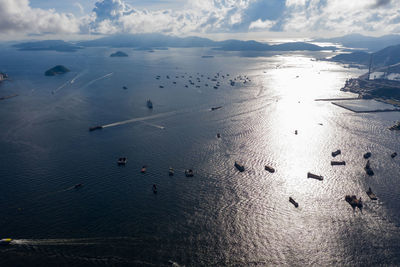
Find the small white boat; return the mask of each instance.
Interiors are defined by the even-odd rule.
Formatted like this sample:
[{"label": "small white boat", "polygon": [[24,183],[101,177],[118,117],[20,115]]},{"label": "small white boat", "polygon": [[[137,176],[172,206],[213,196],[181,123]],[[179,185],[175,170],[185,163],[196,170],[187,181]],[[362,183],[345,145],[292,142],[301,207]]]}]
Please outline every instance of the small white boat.
[{"label": "small white boat", "polygon": [[4,246],[6,245],[10,245],[13,240],[10,238],[2,238],[4,239],[0,239],[0,245]]}]

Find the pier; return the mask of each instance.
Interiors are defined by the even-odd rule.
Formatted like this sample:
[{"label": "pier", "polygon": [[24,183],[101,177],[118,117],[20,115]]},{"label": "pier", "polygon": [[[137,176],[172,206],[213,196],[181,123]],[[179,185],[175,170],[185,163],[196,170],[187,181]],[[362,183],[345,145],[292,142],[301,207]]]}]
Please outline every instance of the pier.
[{"label": "pier", "polygon": [[332,104],[347,110],[351,111],[355,113],[369,113],[386,112],[400,112],[400,109],[382,109],[372,110],[358,111],[345,106],[339,103],[331,102]]}]

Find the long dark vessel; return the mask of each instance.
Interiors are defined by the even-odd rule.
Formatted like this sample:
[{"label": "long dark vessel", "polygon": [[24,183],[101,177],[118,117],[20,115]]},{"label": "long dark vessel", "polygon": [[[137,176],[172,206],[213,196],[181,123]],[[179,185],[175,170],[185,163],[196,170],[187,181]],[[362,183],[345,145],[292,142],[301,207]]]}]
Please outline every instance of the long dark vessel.
[{"label": "long dark vessel", "polygon": [[147,100],[147,106],[150,110],[151,109],[153,108],[153,104],[151,100],[149,100],[151,99]]},{"label": "long dark vessel", "polygon": [[217,106],[219,107],[213,107],[212,106],[211,111],[217,110],[223,107],[221,106]]},{"label": "long dark vessel", "polygon": [[234,165],[240,172],[244,172],[245,170],[245,169],[244,165],[243,165],[237,161],[236,160]]},{"label": "long dark vessel", "polygon": [[339,150],[341,149],[337,150],[331,153],[332,157],[336,157],[337,155],[341,154],[341,150]]},{"label": "long dark vessel", "polygon": [[366,191],[367,195],[369,196],[371,200],[377,200],[377,199],[376,195],[372,192],[371,188],[369,187],[368,191]]},{"label": "long dark vessel", "polygon": [[298,204],[292,197],[289,197],[289,200],[297,209],[299,205]]},{"label": "long dark vessel", "polygon": [[89,131],[100,130],[98,129],[103,129],[103,126],[92,126],[94,127],[90,127],[89,130]]},{"label": "long dark vessel", "polygon": [[275,171],[275,169],[274,168],[267,165],[265,165],[265,170],[271,173],[274,173]]},{"label": "long dark vessel", "polygon": [[346,165],[346,162],[344,161],[331,161],[331,164],[332,166],[337,165]]},{"label": "long dark vessel", "polygon": [[316,179],[321,181],[323,180],[323,176],[318,175],[308,172],[307,174],[307,178],[311,178]]}]

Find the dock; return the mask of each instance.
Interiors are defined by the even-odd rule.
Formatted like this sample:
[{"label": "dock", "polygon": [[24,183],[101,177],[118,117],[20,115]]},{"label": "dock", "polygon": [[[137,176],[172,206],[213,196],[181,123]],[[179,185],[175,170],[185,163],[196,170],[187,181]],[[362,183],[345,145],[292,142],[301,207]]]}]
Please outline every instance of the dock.
[{"label": "dock", "polygon": [[372,110],[358,111],[345,106],[339,103],[333,102],[331,102],[332,104],[347,110],[351,111],[355,113],[369,113],[386,112],[400,112],[400,110],[399,108],[391,109],[382,109]]}]

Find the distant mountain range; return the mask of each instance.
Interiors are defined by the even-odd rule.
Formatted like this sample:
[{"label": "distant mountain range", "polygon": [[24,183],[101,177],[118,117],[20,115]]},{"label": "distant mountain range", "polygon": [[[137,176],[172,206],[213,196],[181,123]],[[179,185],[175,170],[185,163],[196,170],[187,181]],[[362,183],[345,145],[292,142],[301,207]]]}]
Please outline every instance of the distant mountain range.
[{"label": "distant mountain range", "polygon": [[400,35],[385,35],[380,37],[376,37],[366,36],[359,34],[352,34],[339,37],[323,39],[316,39],[312,41],[319,42],[339,43],[346,47],[351,48],[367,49],[367,50],[375,52],[389,46],[400,44]]},{"label": "distant mountain range", "polygon": [[32,42],[22,43],[14,46],[22,50],[49,50],[67,52],[72,52],[85,47],[106,47],[121,48],[123,47],[147,50],[155,49],[158,47],[167,48],[165,47],[176,48],[210,47],[217,50],[230,51],[312,51],[333,50],[337,47],[323,47],[309,43],[299,42],[295,42],[272,45],[255,41],[228,40],[224,41],[214,41],[206,38],[194,37],[187,37],[183,38],[159,34],[136,34],[134,35],[117,35],[109,36],[93,40],[79,42],[75,44],[59,40],[55,40]]},{"label": "distant mountain range", "polygon": [[357,64],[368,65],[372,55],[372,62],[374,68],[393,65],[400,62],[400,45],[393,45],[395,46],[390,46],[378,51],[374,53],[360,52],[355,52],[348,54],[341,54],[334,57],[329,61],[332,61],[344,63]]}]

